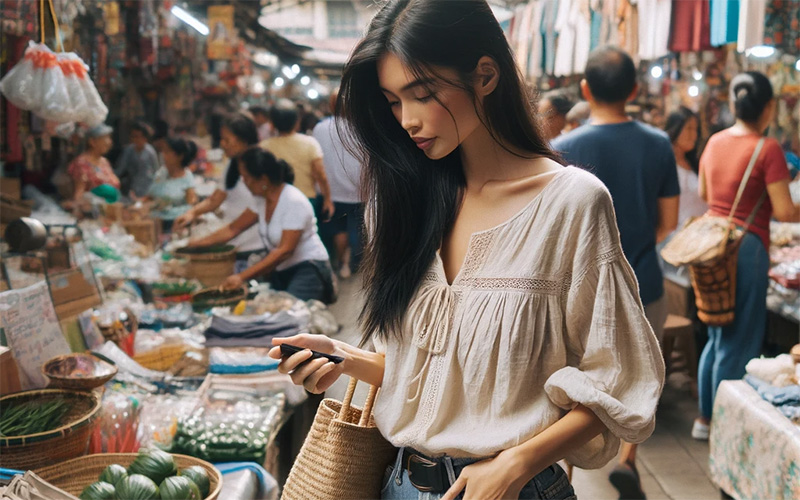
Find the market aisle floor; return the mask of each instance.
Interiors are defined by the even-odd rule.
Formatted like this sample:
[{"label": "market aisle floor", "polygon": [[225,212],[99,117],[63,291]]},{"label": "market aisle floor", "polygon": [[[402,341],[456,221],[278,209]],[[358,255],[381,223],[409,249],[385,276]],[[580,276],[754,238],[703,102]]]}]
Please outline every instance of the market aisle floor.
[{"label": "market aisle floor", "polygon": [[[719,491],[709,478],[708,463],[708,444],[690,439],[691,426],[697,410],[697,404],[687,388],[685,375],[678,373],[670,377],[668,385],[664,393],[658,413],[657,427],[651,438],[639,448],[638,465],[644,489],[649,500],[703,500],[719,498]],[[362,307],[362,300],[358,292],[360,283],[357,277],[340,282],[340,300],[330,308],[342,326],[338,338],[352,344],[357,344],[360,336],[356,327],[356,321]],[[573,482],[578,498],[582,500],[617,500],[618,495],[607,479],[607,474],[614,467],[612,462],[603,469],[590,471],[575,469]],[[346,380],[342,379],[327,392],[330,397],[341,398],[346,388]],[[365,384],[360,384],[356,397],[357,404],[362,404],[366,393]]]}]

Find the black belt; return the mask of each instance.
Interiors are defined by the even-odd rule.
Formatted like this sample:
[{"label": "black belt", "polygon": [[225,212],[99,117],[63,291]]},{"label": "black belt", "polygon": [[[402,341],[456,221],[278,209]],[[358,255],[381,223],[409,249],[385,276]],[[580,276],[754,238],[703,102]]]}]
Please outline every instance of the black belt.
[{"label": "black belt", "polygon": [[450,488],[450,482],[445,464],[442,459],[435,459],[427,457],[407,448],[403,450],[402,468],[408,471],[408,478],[413,486],[421,492],[429,492],[437,494],[443,494]]}]

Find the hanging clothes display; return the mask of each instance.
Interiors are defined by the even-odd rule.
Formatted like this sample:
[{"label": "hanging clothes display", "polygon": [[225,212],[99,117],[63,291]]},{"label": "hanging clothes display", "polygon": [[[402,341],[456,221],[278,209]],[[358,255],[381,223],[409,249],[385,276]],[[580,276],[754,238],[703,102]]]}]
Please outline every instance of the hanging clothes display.
[{"label": "hanging clothes display", "polygon": [[592,0],[598,4],[598,9],[601,15],[600,34],[598,45],[619,45],[618,30],[617,28],[619,23],[618,19],[617,6],[618,0]]},{"label": "hanging clothes display", "polygon": [[669,54],[670,23],[672,12],[672,0],[638,0],[639,30],[639,55],[642,60],[653,60]]},{"label": "hanging clothes display", "polygon": [[672,52],[687,52],[707,50],[711,48],[710,37],[710,12],[708,0],[673,0],[671,35],[669,47]]},{"label": "hanging clothes display", "polygon": [[767,0],[741,0],[739,16],[739,21],[737,47],[738,52],[743,52],[748,49],[764,43],[764,33],[766,9]]},{"label": "hanging clothes display", "polygon": [[712,46],[719,46],[734,42],[736,42],[738,37],[739,21],[740,0],[710,0],[710,37]]},{"label": "hanging clothes display", "polygon": [[555,29],[556,19],[559,8],[559,0],[542,0],[542,16],[540,28],[543,44],[543,69],[545,74],[553,74],[555,63],[555,58],[557,34]]},{"label": "hanging clothes display", "polygon": [[591,32],[590,21],[589,0],[560,0],[555,28],[558,33],[554,71],[554,76],[568,76],[583,72],[587,62],[590,49],[590,42]]},{"label": "hanging clothes display", "polygon": [[526,66],[527,70],[525,74],[527,77],[532,79],[539,78],[543,73],[543,39],[539,32],[542,20],[543,10],[543,2],[539,0],[535,0],[528,5],[530,12],[530,19],[527,43],[527,62]]},{"label": "hanging clothes display", "polygon": [[618,22],[618,45],[636,60],[638,59],[639,49],[639,20],[638,15],[637,0],[618,0],[617,16]]},{"label": "hanging clothes display", "polygon": [[800,50],[800,1],[792,0],[770,0],[766,6],[764,28],[764,43],[789,52],[796,53]]}]

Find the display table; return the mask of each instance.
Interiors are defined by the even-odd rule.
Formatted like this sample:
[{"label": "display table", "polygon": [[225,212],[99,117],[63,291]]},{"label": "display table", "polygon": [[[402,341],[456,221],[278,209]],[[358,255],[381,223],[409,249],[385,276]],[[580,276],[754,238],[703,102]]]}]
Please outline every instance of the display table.
[{"label": "display table", "polygon": [[763,400],[753,388],[744,381],[723,381],[718,388],[713,411],[713,422],[709,439],[710,451],[710,470],[714,481],[724,492],[738,499],[759,499],[790,500],[800,498],[800,427],[794,424],[769,403]]}]

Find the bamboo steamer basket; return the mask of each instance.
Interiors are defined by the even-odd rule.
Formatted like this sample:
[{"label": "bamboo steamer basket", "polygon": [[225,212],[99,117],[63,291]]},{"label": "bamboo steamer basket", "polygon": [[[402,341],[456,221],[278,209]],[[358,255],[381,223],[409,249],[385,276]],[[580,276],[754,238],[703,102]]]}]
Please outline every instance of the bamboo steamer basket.
[{"label": "bamboo steamer basket", "polygon": [[222,246],[206,249],[201,249],[187,248],[176,250],[176,255],[189,261],[186,267],[186,277],[191,279],[193,278],[199,280],[205,287],[215,287],[220,285],[230,276],[234,274],[235,256],[236,255],[235,248],[231,245]]}]

